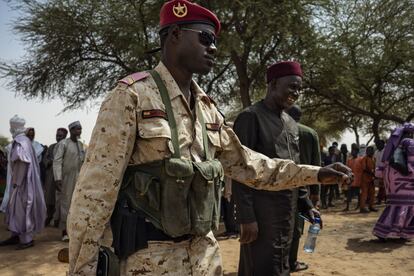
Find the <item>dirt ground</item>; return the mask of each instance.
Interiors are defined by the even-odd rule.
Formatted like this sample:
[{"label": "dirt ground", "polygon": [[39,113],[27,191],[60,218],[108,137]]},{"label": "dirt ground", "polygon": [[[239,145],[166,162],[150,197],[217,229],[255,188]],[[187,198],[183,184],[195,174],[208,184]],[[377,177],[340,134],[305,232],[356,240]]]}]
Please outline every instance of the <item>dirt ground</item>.
[{"label": "dirt ground", "polygon": [[[385,243],[380,242],[370,233],[380,213],[360,214],[356,211],[346,213],[340,212],[343,206],[339,206],[323,213],[324,227],[318,238],[316,252],[311,254],[300,251],[299,260],[309,264],[310,268],[304,272],[292,274],[299,276],[330,276],[334,275],[353,276],[357,275],[370,276],[414,276],[414,241],[409,242],[393,241]],[[47,227],[45,231],[35,237],[35,246],[22,251],[17,251],[11,246],[0,248],[0,276],[31,275],[65,275],[67,264],[60,263],[57,259],[58,250],[68,245],[60,241],[60,233],[56,228]],[[220,240],[225,276],[235,276],[237,271],[239,251],[238,239]],[[10,235],[6,230],[3,221],[4,216],[0,214],[0,240],[6,239]],[[301,247],[303,246],[303,237]]]}]

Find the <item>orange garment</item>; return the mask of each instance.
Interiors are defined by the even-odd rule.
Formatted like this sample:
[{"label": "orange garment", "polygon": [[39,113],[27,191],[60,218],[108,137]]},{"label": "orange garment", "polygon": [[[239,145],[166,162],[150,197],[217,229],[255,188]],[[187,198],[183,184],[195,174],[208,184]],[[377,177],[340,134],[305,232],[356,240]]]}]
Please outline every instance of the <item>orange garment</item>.
[{"label": "orange garment", "polygon": [[354,178],[352,184],[351,182],[351,187],[360,187],[362,174],[362,169],[360,159],[361,161],[362,157],[358,157],[354,158],[355,157],[351,157],[347,160],[347,164],[346,164],[352,171],[354,175]]},{"label": "orange garment", "polygon": [[374,183],[375,175],[374,177],[375,169],[375,161],[373,157],[365,156],[361,158],[359,162],[362,169],[361,182],[361,194],[360,207],[361,209],[366,207],[366,202],[368,198],[369,201],[369,207],[373,209],[375,202],[375,188]]}]

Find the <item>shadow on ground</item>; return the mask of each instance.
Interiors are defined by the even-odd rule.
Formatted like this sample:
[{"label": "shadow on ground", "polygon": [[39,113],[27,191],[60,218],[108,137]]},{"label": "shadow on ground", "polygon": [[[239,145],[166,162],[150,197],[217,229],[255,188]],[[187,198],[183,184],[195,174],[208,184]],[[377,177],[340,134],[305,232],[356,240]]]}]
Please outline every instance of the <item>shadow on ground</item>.
[{"label": "shadow on ground", "polygon": [[388,240],[384,242],[376,238],[368,240],[363,238],[349,238],[347,244],[346,249],[352,251],[356,253],[372,253],[377,252],[388,253],[400,248],[404,246],[411,246],[414,244],[405,240],[397,239]]}]

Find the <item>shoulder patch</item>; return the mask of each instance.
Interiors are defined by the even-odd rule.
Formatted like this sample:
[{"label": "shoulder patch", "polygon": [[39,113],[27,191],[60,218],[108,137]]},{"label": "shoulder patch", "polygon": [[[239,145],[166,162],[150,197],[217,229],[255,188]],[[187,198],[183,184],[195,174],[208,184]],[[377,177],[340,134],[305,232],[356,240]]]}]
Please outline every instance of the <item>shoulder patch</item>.
[{"label": "shoulder patch", "polygon": [[201,99],[203,102],[209,105],[213,104],[213,105],[217,106],[216,102],[208,95],[206,94],[202,96]]},{"label": "shoulder patch", "polygon": [[132,85],[134,83],[147,77],[150,75],[148,72],[144,71],[142,72],[137,72],[127,76],[128,77],[126,77],[122,79],[118,81],[128,85]]},{"label": "shoulder patch", "polygon": [[214,131],[219,131],[221,126],[219,125],[221,124],[215,123],[205,123],[206,127],[207,130]]},{"label": "shoulder patch", "polygon": [[168,120],[167,118],[167,114],[162,110],[157,109],[153,109],[151,110],[143,110],[142,113],[142,117],[143,119],[147,119],[156,117],[161,118]]}]

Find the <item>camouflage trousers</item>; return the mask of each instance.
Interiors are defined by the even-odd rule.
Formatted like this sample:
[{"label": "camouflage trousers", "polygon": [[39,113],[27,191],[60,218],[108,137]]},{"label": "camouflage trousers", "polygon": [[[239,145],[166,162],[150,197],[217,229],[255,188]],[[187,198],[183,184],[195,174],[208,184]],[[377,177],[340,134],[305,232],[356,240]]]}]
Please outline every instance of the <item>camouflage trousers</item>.
[{"label": "camouflage trousers", "polygon": [[121,262],[121,276],[144,275],[152,275],[191,276],[214,276],[223,275],[221,257],[219,250],[219,246],[212,232],[203,237],[196,237],[189,241],[185,241],[177,243],[172,242],[154,241],[149,242],[148,248],[139,251],[132,255],[126,260]]}]

